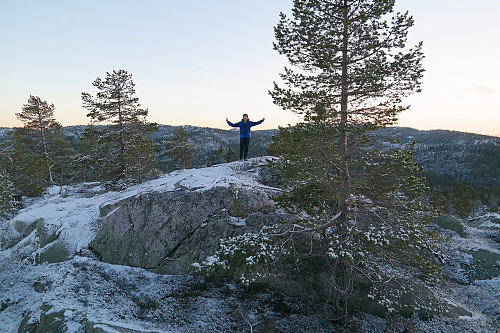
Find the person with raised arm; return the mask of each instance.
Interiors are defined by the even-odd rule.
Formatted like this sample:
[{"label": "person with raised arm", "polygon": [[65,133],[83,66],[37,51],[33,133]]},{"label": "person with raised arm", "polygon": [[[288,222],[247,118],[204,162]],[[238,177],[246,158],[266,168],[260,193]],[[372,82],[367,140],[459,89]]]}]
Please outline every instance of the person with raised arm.
[{"label": "person with raised arm", "polygon": [[240,127],[240,161],[247,160],[249,145],[250,140],[251,136],[251,127],[261,124],[266,118],[262,118],[260,121],[254,122],[250,121],[248,116],[245,112],[241,121],[237,123],[231,123],[226,116],[226,121],[230,127]]}]

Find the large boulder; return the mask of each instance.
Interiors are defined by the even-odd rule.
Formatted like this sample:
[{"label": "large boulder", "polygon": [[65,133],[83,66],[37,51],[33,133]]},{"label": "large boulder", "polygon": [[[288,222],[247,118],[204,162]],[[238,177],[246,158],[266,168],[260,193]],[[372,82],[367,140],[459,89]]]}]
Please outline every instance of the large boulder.
[{"label": "large boulder", "polygon": [[[158,273],[171,274],[187,273],[193,270],[192,263],[202,261],[217,250],[220,239],[248,232],[258,232],[263,225],[292,217],[288,215],[276,212],[274,203],[265,191],[236,189],[222,186],[200,191],[184,189],[166,192],[140,194],[109,205],[101,206],[102,226],[90,246],[103,262],[146,268]],[[239,216],[232,216],[236,206],[238,206]]]},{"label": "large boulder", "polygon": [[13,247],[29,235],[36,229],[37,221],[32,221],[28,222],[22,221],[15,221],[14,223],[8,224],[3,223],[0,230],[0,250],[8,249]]}]

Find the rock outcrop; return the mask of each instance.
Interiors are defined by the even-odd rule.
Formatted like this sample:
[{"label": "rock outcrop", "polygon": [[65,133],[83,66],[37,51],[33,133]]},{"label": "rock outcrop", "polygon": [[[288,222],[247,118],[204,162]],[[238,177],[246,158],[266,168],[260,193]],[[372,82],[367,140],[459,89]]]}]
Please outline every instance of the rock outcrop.
[{"label": "rock outcrop", "polygon": [[37,264],[62,262],[83,254],[90,248],[103,262],[145,268],[155,272],[168,274],[187,273],[193,270],[192,263],[200,262],[217,250],[220,239],[248,232],[257,232],[263,225],[292,217],[286,214],[277,212],[272,196],[280,191],[270,184],[277,177],[266,167],[267,159],[254,159],[249,162],[237,162],[200,169],[177,171],[148,182],[117,192],[106,191],[97,183],[81,184],[66,188],[53,187],[41,198],[32,199],[29,205],[7,223],[0,225],[0,250],[7,250],[15,258]]},{"label": "rock outcrop", "polygon": [[[97,235],[90,245],[103,262],[146,268],[155,272],[171,274],[187,273],[193,270],[192,263],[202,261],[217,250],[220,239],[248,232],[258,232],[263,225],[282,219],[289,219],[288,215],[275,212],[275,204],[264,191],[237,190],[226,187],[215,187],[205,191],[180,190],[161,193],[149,193],[128,198],[116,203],[100,207],[103,218],[102,225]],[[236,202],[240,207],[242,217],[231,216]]]}]

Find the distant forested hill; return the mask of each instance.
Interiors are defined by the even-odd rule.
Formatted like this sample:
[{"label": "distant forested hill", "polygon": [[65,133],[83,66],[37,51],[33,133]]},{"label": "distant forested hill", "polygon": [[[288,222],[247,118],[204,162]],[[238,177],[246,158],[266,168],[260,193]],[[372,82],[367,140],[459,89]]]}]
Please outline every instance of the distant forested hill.
[{"label": "distant forested hill", "polygon": [[[449,186],[455,186],[459,179],[464,179],[468,185],[492,187],[500,187],[500,138],[496,137],[452,131],[442,130],[421,131],[409,128],[391,127],[380,131],[382,135],[400,139],[403,144],[416,140],[416,162],[425,169],[426,176],[432,185]],[[198,148],[193,166],[199,167],[220,162],[220,146],[225,154],[229,147],[238,154],[239,140],[238,129],[227,130],[190,126],[183,126],[188,131],[190,141]],[[253,130],[249,156],[253,157],[266,155],[267,148],[277,130]],[[78,139],[86,126],[71,126],[63,128],[67,140],[76,148]],[[160,125],[158,131],[150,137],[159,143],[172,137],[174,126]],[[0,128],[0,141],[4,139],[8,128]],[[168,165],[165,160],[167,156],[160,156],[163,166]]]},{"label": "distant forested hill", "polygon": [[409,128],[394,127],[384,129],[381,133],[398,138],[404,143],[416,140],[416,154],[415,159],[424,169],[427,174],[445,177],[441,181],[449,180],[454,181],[464,179],[468,185],[481,186],[500,186],[500,138],[476,134],[453,131],[441,130],[421,131]]}]

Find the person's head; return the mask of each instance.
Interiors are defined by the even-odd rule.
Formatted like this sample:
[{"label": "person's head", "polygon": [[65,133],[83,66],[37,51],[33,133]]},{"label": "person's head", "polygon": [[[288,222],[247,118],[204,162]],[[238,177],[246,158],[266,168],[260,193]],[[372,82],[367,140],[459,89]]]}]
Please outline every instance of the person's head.
[{"label": "person's head", "polygon": [[242,121],[247,122],[249,121],[248,113],[247,115],[246,113],[244,114],[243,115]]}]

